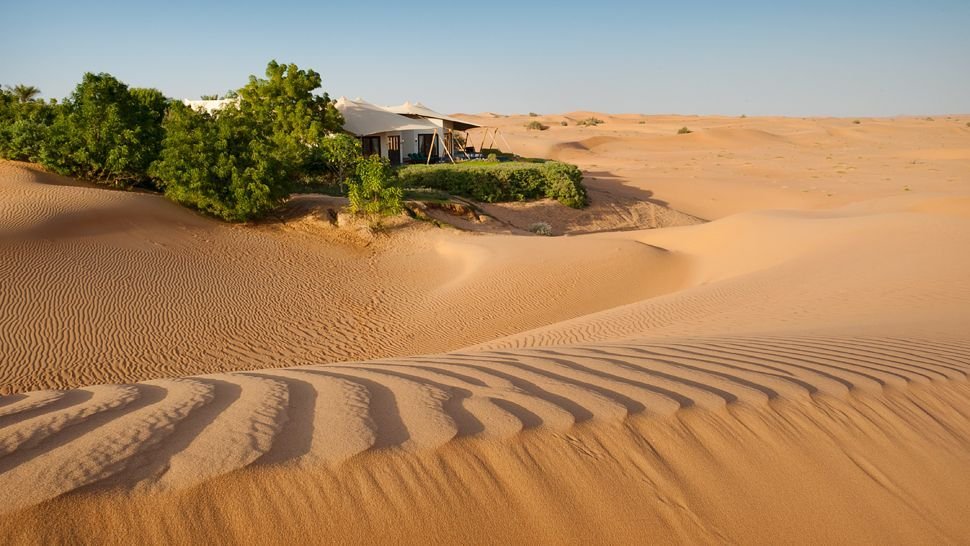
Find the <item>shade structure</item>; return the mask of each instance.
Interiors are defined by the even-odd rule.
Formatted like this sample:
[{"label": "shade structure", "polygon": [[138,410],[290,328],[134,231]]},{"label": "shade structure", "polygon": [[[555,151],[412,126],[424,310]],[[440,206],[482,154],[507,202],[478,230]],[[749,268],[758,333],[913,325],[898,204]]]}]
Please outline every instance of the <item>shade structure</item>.
[{"label": "shade structure", "polygon": [[480,127],[479,125],[463,120],[442,114],[431,109],[419,102],[414,103],[406,102],[401,105],[384,107],[386,110],[397,114],[408,116],[416,116],[424,118],[431,118],[444,120],[452,122],[454,130],[465,131],[469,129]]},{"label": "shade structure", "polygon": [[359,99],[353,100],[342,97],[336,101],[335,105],[344,117],[344,129],[353,134],[359,136],[371,135],[381,133],[414,130],[432,132],[437,128],[433,123],[422,119],[413,119],[387,110],[381,107]]}]

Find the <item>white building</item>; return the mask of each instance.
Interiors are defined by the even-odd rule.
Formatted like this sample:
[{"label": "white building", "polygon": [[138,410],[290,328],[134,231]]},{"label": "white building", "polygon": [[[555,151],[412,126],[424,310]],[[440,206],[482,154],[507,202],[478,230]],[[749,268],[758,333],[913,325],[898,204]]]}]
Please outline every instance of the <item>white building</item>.
[{"label": "white building", "polygon": [[426,162],[429,156],[434,159],[460,154],[455,138],[455,132],[464,132],[479,125],[440,114],[418,103],[413,104],[408,102],[395,107],[381,107],[359,99],[352,100],[342,97],[336,101],[335,106],[344,116],[344,129],[361,139],[364,155],[378,154],[386,158],[393,164],[399,164],[409,159],[416,162]]}]

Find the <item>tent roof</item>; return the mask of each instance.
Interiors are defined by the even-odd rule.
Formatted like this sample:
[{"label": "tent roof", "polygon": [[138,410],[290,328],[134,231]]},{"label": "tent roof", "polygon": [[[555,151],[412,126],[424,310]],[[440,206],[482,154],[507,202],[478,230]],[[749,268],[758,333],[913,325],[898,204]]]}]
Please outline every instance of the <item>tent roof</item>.
[{"label": "tent roof", "polygon": [[457,130],[466,130],[472,128],[480,127],[479,125],[438,113],[419,102],[414,103],[406,102],[402,105],[385,107],[386,110],[399,114],[409,116],[417,116],[451,121]]},{"label": "tent roof", "polygon": [[359,99],[353,100],[342,97],[336,101],[335,106],[342,114],[345,120],[344,129],[358,136],[362,136],[394,131],[417,130],[426,130],[430,132],[436,129],[435,125],[425,120],[406,117]]}]

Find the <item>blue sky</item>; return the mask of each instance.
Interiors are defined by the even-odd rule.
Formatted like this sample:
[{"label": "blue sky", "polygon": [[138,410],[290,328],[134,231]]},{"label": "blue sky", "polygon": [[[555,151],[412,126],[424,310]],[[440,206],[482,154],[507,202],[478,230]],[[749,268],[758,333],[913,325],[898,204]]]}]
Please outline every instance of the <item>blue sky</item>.
[{"label": "blue sky", "polygon": [[489,2],[312,2],[284,0],[273,2],[90,2],[47,0],[2,5],[5,24],[0,40],[0,84],[36,84],[46,97],[66,97],[85,71],[108,72],[134,86],[155,86],[171,97],[190,98],[240,87],[250,74],[262,74],[268,59],[290,62],[321,72],[327,92],[387,104],[416,99],[442,111],[559,112],[584,109],[613,112],[705,114],[879,116],[914,114],[970,113],[970,0],[802,2],[714,1],[621,2],[616,0],[543,2],[493,0]]}]

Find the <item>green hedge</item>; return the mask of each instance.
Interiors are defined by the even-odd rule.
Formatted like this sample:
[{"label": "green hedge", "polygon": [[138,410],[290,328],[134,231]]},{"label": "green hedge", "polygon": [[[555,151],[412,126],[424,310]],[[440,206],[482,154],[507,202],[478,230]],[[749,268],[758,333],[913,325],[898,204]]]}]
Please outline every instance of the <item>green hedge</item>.
[{"label": "green hedge", "polygon": [[544,197],[552,198],[569,207],[582,209],[587,203],[587,194],[582,182],[582,173],[576,166],[558,162],[541,163],[471,161],[456,164],[412,165],[403,167],[397,172],[402,186],[408,188],[432,188],[486,202],[521,201]]}]

